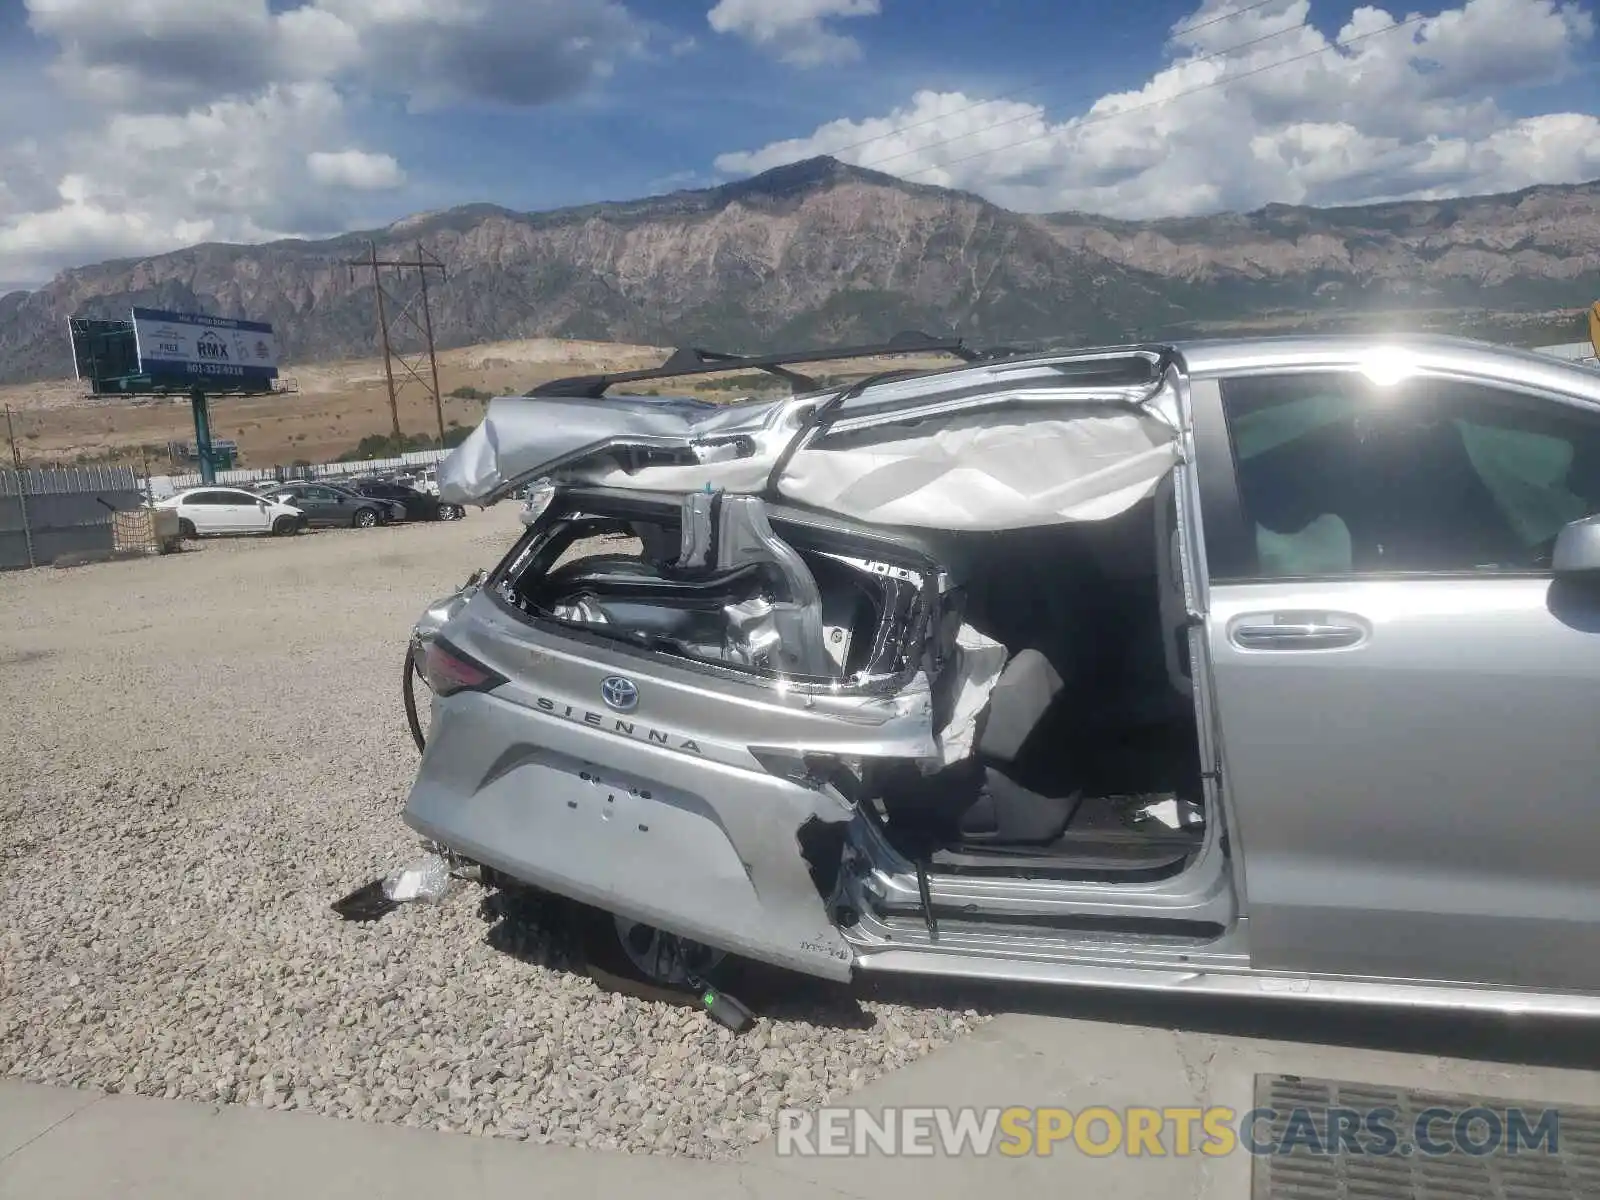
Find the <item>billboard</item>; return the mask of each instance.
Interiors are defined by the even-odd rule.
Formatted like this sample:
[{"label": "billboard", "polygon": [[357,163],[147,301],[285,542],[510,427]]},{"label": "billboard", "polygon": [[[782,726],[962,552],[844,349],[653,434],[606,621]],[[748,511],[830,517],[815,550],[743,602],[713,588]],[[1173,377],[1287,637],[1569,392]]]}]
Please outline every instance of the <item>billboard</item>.
[{"label": "billboard", "polygon": [[69,319],[69,335],[77,378],[90,386],[91,391],[97,394],[107,390],[116,390],[119,382],[139,374],[138,358],[131,322],[74,317]]},{"label": "billboard", "polygon": [[278,373],[278,349],[271,325],[265,323],[149,309],[132,308],[132,323],[141,370],[154,385],[193,386],[268,390]]}]

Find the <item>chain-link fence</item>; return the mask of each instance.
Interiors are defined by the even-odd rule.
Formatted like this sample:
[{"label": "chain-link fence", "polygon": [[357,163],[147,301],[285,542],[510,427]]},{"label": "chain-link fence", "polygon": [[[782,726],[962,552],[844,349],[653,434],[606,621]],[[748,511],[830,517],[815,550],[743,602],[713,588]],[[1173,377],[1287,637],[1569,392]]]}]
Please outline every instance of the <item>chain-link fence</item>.
[{"label": "chain-link fence", "polygon": [[[451,452],[437,449],[411,452],[389,458],[265,468],[240,468],[216,471],[211,483],[216,486],[244,486],[276,479],[281,481],[321,478],[337,481],[341,478],[371,473],[421,469],[436,465]],[[203,485],[204,481],[200,474],[191,473],[179,475],[154,475],[151,481],[158,498],[188,488]]]},{"label": "chain-link fence", "polygon": [[[67,554],[118,549],[117,513],[141,509],[147,497],[146,486],[132,467],[81,467],[37,470],[0,470],[0,569],[46,565]],[[128,538],[138,537],[137,519],[123,518]]]}]

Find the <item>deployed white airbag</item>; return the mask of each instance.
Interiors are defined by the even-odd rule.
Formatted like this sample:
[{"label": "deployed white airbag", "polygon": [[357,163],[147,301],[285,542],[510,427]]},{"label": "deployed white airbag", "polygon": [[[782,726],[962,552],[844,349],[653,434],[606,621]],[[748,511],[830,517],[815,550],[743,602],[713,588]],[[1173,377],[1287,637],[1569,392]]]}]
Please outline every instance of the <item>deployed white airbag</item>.
[{"label": "deployed white airbag", "polygon": [[[993,531],[1114,517],[1150,494],[1178,458],[1177,433],[1164,404],[1116,402],[1102,397],[1050,401],[1036,397],[1028,404],[973,407],[912,421],[894,418],[846,433],[831,433],[793,454],[777,484],[782,498],[867,523],[958,531]],[[439,467],[441,498],[458,503],[479,502],[524,479],[542,476],[609,487],[675,492],[719,489],[740,495],[762,491],[777,460],[801,427],[806,403],[795,400],[721,407],[689,400],[509,398],[492,402],[484,421]],[[671,450],[688,461],[629,469],[627,450]]]},{"label": "deployed white airbag", "polygon": [[784,497],[869,523],[953,530],[995,531],[1045,524],[1108,519],[1148,496],[1177,459],[1172,430],[1153,417],[1124,410],[1098,409],[1068,416],[996,419],[1009,414],[970,413],[919,429],[876,430],[845,445],[833,441],[795,455],[779,487]]},{"label": "deployed white airbag", "polygon": [[937,736],[941,758],[926,761],[925,769],[928,774],[969,757],[974,750],[977,721],[984,710],[1007,661],[1009,652],[1003,644],[983,634],[972,626],[963,624],[958,631],[953,662],[949,669],[955,671],[958,681],[956,697],[949,720]]}]

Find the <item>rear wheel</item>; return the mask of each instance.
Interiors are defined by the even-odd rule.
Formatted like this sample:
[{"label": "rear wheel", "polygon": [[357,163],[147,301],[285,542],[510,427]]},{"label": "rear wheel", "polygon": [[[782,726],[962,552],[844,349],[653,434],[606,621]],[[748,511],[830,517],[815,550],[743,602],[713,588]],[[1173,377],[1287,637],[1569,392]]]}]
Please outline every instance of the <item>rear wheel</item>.
[{"label": "rear wheel", "polygon": [[628,965],[644,980],[662,987],[687,988],[712,978],[727,956],[725,952],[620,916],[614,916],[612,920],[616,941]]},{"label": "rear wheel", "polygon": [[371,528],[378,524],[378,516],[375,510],[368,508],[360,508],[354,516],[353,523],[356,528]]},{"label": "rear wheel", "polygon": [[440,505],[439,514],[439,519],[443,521],[454,521],[462,519],[465,515],[464,510],[461,506],[450,504]]},{"label": "rear wheel", "polygon": [[195,527],[191,521],[186,518],[180,518],[179,523],[179,534],[182,539],[187,540],[192,540],[196,539],[198,535]]}]

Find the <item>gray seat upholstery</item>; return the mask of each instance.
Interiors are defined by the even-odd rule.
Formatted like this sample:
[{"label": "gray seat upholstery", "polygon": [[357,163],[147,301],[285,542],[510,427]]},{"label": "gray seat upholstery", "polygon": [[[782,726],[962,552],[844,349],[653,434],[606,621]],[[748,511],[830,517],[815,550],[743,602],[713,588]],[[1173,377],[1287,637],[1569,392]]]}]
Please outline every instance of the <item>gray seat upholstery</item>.
[{"label": "gray seat upholstery", "polygon": [[979,755],[1005,763],[1014,761],[1028,738],[1062,689],[1063,681],[1049,661],[1037,650],[1025,649],[1011,657],[993,688],[978,745]]},{"label": "gray seat upholstery", "polygon": [[1014,654],[1001,674],[982,717],[975,755],[929,777],[907,777],[885,792],[884,801],[892,821],[924,830],[936,845],[951,843],[1020,846],[1049,844],[1061,836],[1076,805],[1077,791],[1051,796],[1033,791],[1005,774],[1018,759],[1063,690],[1063,680],[1042,652],[1029,649]]}]

